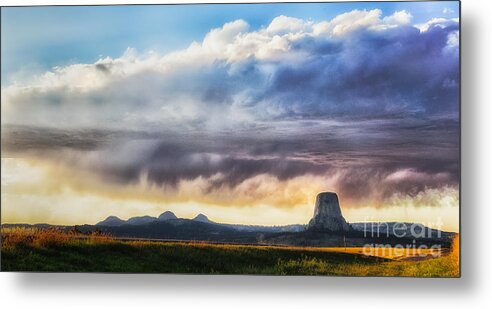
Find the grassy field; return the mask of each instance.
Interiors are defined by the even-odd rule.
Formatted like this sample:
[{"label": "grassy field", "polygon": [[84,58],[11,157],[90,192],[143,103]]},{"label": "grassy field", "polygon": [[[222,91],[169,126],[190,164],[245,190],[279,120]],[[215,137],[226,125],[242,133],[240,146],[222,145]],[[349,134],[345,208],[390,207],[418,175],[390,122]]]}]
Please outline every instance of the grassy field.
[{"label": "grassy field", "polygon": [[457,239],[451,251],[442,257],[415,261],[396,260],[360,254],[360,248],[349,248],[347,252],[342,248],[317,248],[223,245],[200,243],[133,241],[120,241],[107,236],[95,234],[82,238],[77,235],[55,230],[42,230],[23,228],[2,228],[1,271],[108,272],[173,273],[222,274],[302,275],[371,276],[411,276],[434,277],[459,277],[458,243]]}]

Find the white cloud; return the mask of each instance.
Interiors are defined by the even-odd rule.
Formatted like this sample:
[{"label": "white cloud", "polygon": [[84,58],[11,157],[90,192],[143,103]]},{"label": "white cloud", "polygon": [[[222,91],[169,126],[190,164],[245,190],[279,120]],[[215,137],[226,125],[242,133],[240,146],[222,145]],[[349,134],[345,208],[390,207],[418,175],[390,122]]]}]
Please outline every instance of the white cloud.
[{"label": "white cloud", "polygon": [[210,31],[205,37],[201,46],[204,51],[208,51],[220,54],[227,46],[234,43],[234,41],[238,35],[248,30],[249,26],[245,21],[241,20],[237,20],[232,22],[227,23],[221,28],[217,28]]},{"label": "white cloud", "polygon": [[449,19],[443,18],[434,18],[425,23],[420,24],[416,24],[415,27],[419,29],[421,32],[425,32],[432,28],[433,27],[437,27],[444,28],[457,23],[460,22],[458,18]]},{"label": "white cloud", "polygon": [[459,52],[459,31],[456,30],[448,34],[447,39],[447,44],[445,47],[444,46],[443,53],[448,54],[453,53],[457,56]]},{"label": "white cloud", "polygon": [[[74,152],[61,140],[58,146],[39,146],[51,150],[50,159],[60,165],[64,162],[71,167],[111,176],[131,186],[137,176],[139,188],[125,187],[124,192],[108,190],[119,195],[142,193],[139,198],[161,200],[168,183],[162,179],[176,169],[183,175],[192,164],[198,173],[179,179],[173,202],[189,201],[190,196],[204,203],[215,201],[228,206],[239,200],[242,207],[259,200],[278,209],[314,203],[311,199],[321,190],[332,189],[353,197],[354,206],[360,206],[352,188],[364,189],[376,199],[381,199],[382,191],[395,190],[399,184],[454,183],[450,172],[426,172],[406,166],[387,175],[373,170],[366,172],[357,167],[354,172],[342,169],[325,175],[312,175],[312,165],[304,165],[302,149],[289,139],[300,139],[317,171],[328,161],[333,165],[370,164],[370,158],[381,159],[364,142],[398,139],[393,145],[401,145],[402,132],[393,132],[393,126],[377,117],[393,112],[409,119],[397,119],[413,128],[416,111],[425,111],[428,118],[438,113],[453,113],[457,108],[459,76],[457,19],[435,19],[411,29],[411,15],[404,10],[385,17],[380,10],[362,11],[356,10],[319,23],[285,16],[278,16],[266,27],[252,31],[244,20],[237,20],[210,31],[201,42],[192,42],[187,48],[166,54],[137,52],[129,47],[120,58],[100,58],[96,63],[62,66],[2,88],[2,124],[20,124],[34,126],[51,126],[59,129],[86,128],[147,131],[135,141],[108,137],[97,150]],[[407,188],[389,199],[389,204],[396,210],[402,202],[411,209],[426,206],[455,207],[457,190],[452,186],[444,191],[427,190],[416,196],[407,194]],[[206,190],[220,179],[234,165],[231,178],[238,178],[238,183],[231,187],[223,185],[214,191]],[[360,147],[357,152],[338,139],[316,140],[317,136],[349,138]],[[211,142],[223,152],[201,153],[208,136],[218,140]],[[287,141],[288,147],[279,147],[282,143],[252,145],[263,138]],[[80,185],[83,193],[87,184],[92,192],[105,189],[92,180]],[[366,186],[358,186],[357,181],[369,177],[380,177]],[[326,154],[309,144],[334,145]],[[381,147],[386,159],[397,154],[386,147]],[[2,185],[15,182],[15,175],[2,179]],[[185,142],[189,152],[173,154]],[[55,182],[66,188],[63,178],[50,177]],[[276,161],[253,164],[245,159]],[[92,179],[77,173],[74,180]],[[254,143],[240,137],[259,137]],[[421,150],[417,146],[418,155],[408,157],[423,158]],[[405,137],[413,141],[411,133],[405,130]],[[178,139],[180,143],[170,143],[170,136]],[[360,154],[371,153],[366,162]],[[42,138],[56,140],[59,134]],[[374,130],[370,122],[383,129]],[[235,137],[242,147],[234,146]],[[350,117],[357,118],[355,128]],[[260,168],[251,174],[253,165]],[[430,53],[430,49],[443,52]]]},{"label": "white cloud", "polygon": [[336,16],[333,20],[329,21],[323,22],[313,25],[314,33],[318,35],[325,35],[342,36],[350,32],[363,28],[367,28],[381,23],[381,18],[382,11],[378,9],[375,9],[370,11],[362,10],[356,10]]},{"label": "white cloud", "polygon": [[404,10],[400,11],[396,11],[393,15],[389,16],[383,18],[383,23],[391,25],[405,25],[409,24],[412,18],[412,15],[408,12]]},{"label": "white cloud", "polygon": [[[50,71],[27,80],[19,80],[2,89],[2,123],[74,127],[81,126],[98,126],[118,127],[122,126],[173,127],[185,124],[200,130],[208,128],[226,128],[230,125],[241,126],[261,119],[267,121],[284,114],[299,113],[305,108],[315,110],[318,104],[332,113],[332,108],[343,108],[343,103],[339,101],[332,107],[326,98],[316,98],[318,91],[308,87],[321,87],[321,82],[336,82],[331,78],[327,80],[317,61],[327,61],[323,66],[327,70],[333,70],[330,76],[342,77],[340,70],[346,70],[347,75],[362,61],[379,61],[371,56],[373,51],[362,50],[365,46],[354,43],[351,48],[343,47],[357,39],[351,36],[359,31],[368,31],[384,36],[386,30],[408,25],[412,17],[407,11],[398,11],[391,15],[383,17],[381,9],[367,11],[356,10],[339,15],[329,21],[315,22],[284,16],[276,17],[267,27],[252,31],[246,21],[237,20],[210,31],[201,42],[193,42],[188,48],[167,54],[151,53],[140,54],[129,47],[119,58],[106,57],[90,64],[75,64],[54,68]],[[284,89],[281,96],[277,96],[274,88],[288,85],[287,80],[280,84],[280,74],[287,66],[298,75],[308,68],[316,71],[303,77],[305,96],[301,98]],[[458,20],[435,19],[417,26],[423,33],[433,26],[445,27],[455,24]],[[457,45],[457,33],[448,35],[448,50]],[[366,99],[360,99],[364,107],[371,105]],[[299,84],[293,79],[288,81]],[[352,104],[359,102],[351,99]],[[263,108],[254,109],[255,105]]]},{"label": "white cloud", "polygon": [[270,24],[266,29],[267,33],[275,35],[282,35],[288,33],[294,33],[304,31],[308,31],[310,26],[312,25],[312,22],[307,22],[301,19],[281,15],[273,19],[273,20]]},{"label": "white cloud", "polygon": [[412,196],[407,194],[400,193],[396,193],[391,196],[386,203],[387,206],[424,207],[434,207],[438,208],[447,207],[459,207],[459,196],[458,189],[454,187],[443,187],[439,188],[428,189],[421,191],[417,194]]}]

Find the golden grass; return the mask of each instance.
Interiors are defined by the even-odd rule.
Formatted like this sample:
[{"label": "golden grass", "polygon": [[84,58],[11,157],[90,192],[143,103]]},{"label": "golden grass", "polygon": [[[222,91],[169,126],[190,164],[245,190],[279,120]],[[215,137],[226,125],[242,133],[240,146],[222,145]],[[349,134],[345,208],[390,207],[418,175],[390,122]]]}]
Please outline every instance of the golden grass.
[{"label": "golden grass", "polygon": [[2,228],[2,268],[8,270],[94,271],[143,272],[201,273],[273,274],[280,275],[328,275],[351,276],[401,276],[424,277],[459,277],[459,237],[455,237],[451,249],[440,252],[443,256],[436,258],[415,259],[411,249],[395,255],[392,251],[375,251],[376,258],[364,256],[364,248],[344,248],[339,247],[329,248],[286,246],[264,246],[233,244],[216,244],[201,242],[158,242],[146,240],[123,241],[98,233],[84,234],[74,230],[23,228]]},{"label": "golden grass", "polygon": [[[303,273],[301,274],[314,275],[325,274],[345,276],[385,276],[392,277],[396,276],[403,277],[438,277],[455,278],[460,277],[459,256],[459,235],[453,239],[453,244],[449,250],[443,249],[437,256],[435,251],[430,249],[427,251],[428,256],[415,258],[411,249],[406,250],[407,257],[387,255],[381,255],[379,256],[388,259],[376,264],[366,264],[362,263],[356,264],[344,263],[336,265],[331,265],[329,260],[316,258],[311,258],[305,257],[277,264],[277,273],[286,275]],[[363,248],[329,248],[318,248],[317,250],[325,252],[344,252],[362,256]]]},{"label": "golden grass", "polygon": [[92,243],[107,243],[115,240],[109,235],[98,232],[83,234],[73,229],[68,231],[53,227],[45,229],[19,227],[7,228],[1,227],[2,245],[2,250],[12,250],[19,246],[24,247],[30,246],[37,247],[49,247],[57,245],[61,246],[77,242],[84,241]]},{"label": "golden grass", "polygon": [[452,246],[451,247],[450,258],[454,265],[458,273],[459,273],[460,263],[460,237],[458,234],[453,240]]}]

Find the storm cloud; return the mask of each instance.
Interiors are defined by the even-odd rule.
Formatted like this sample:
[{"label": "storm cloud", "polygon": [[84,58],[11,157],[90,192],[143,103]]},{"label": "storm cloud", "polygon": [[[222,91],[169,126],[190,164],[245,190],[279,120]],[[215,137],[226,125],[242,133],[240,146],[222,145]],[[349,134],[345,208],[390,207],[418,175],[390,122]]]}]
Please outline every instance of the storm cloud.
[{"label": "storm cloud", "polygon": [[187,49],[164,55],[154,53],[141,55],[130,49],[120,58],[103,58],[92,64],[77,64],[60,67],[28,81],[20,81],[2,89],[2,101],[3,123],[48,126],[90,127],[103,125],[117,129],[129,125],[145,128],[184,130],[235,130],[277,120],[318,118],[325,119],[388,117],[393,114],[415,117],[448,113],[456,116],[458,109],[458,49],[457,40],[458,22],[451,20],[434,21],[418,27],[409,24],[410,17],[403,11],[382,19],[380,10],[347,12],[328,22],[315,23],[283,16],[278,17],[267,27],[252,32],[245,21],[237,20],[209,32],[201,43],[194,42]]},{"label": "storm cloud", "polygon": [[349,199],[360,201],[370,198],[379,201],[392,198],[396,194],[415,196],[426,190],[447,187],[457,188],[459,181],[459,88],[458,21],[441,19],[420,25],[411,25],[411,16],[404,10],[385,17],[379,10],[349,12],[320,23],[283,16],[277,17],[266,27],[252,31],[244,20],[233,21],[209,32],[202,42],[194,42],[186,49],[167,54],[139,54],[130,48],[119,58],[103,58],[92,64],[76,64],[57,68],[26,81],[20,81],[2,89],[2,156],[36,156],[88,172],[111,183],[127,185],[141,182],[178,192],[182,182],[204,179],[205,185],[198,189],[204,194],[235,188],[261,174],[283,182],[307,175],[327,179],[326,189],[336,190]]}]

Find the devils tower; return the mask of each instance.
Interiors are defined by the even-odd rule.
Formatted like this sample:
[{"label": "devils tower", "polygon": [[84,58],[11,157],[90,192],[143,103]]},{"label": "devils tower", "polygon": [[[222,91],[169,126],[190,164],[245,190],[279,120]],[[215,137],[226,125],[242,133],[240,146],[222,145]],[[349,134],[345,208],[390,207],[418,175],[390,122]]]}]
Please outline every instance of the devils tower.
[{"label": "devils tower", "polygon": [[342,215],[337,194],[332,192],[322,192],[317,195],[315,209],[313,217],[310,221],[308,227],[309,230],[332,232],[341,232],[349,230],[349,226]]}]

